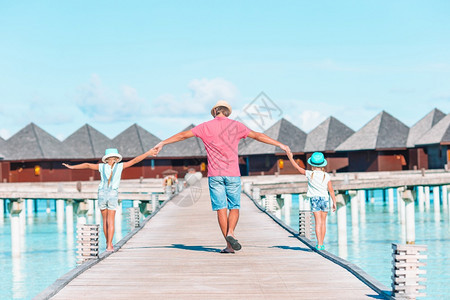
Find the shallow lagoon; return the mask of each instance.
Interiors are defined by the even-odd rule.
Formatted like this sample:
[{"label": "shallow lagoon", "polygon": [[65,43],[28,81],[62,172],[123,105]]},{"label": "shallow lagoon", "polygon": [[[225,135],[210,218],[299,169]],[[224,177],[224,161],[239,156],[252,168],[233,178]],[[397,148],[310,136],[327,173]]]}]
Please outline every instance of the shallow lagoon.
[{"label": "shallow lagoon", "polygon": [[[38,200],[37,213],[31,218],[27,218],[26,232],[21,245],[22,252],[20,258],[16,259],[11,258],[10,218],[5,215],[4,223],[0,223],[0,263],[1,267],[0,278],[0,299],[31,299],[61,276],[77,266],[76,261],[76,217],[74,217],[74,231],[73,235],[68,236],[65,229],[65,222],[63,229],[58,229],[55,207],[55,201],[50,202],[51,213],[47,215],[47,200]],[[116,232],[114,238],[114,244],[131,231],[127,221],[127,208],[132,206],[132,201],[123,201],[122,229],[120,233]],[[100,225],[100,253],[106,249],[106,242]],[[95,223],[95,216],[87,216],[87,223]]]},{"label": "shallow lagoon", "polygon": [[[390,213],[388,209],[388,203],[383,201],[383,195],[381,189],[374,192],[374,202],[367,201],[365,220],[359,222],[359,226],[352,228],[350,203],[347,208],[347,234],[348,242],[346,246],[338,244],[336,213],[330,213],[327,219],[327,231],[324,243],[328,251],[334,254],[354,263],[390,289],[391,285],[391,274],[392,256],[391,243],[405,243],[405,234],[399,221],[397,209],[397,199],[394,199],[394,212]],[[441,207],[439,214],[435,214],[433,206],[433,198],[431,193],[431,203],[429,211],[419,212],[416,202],[415,212],[416,244],[428,246],[426,263],[427,279],[425,291],[427,295],[426,299],[450,299],[450,231],[449,212]],[[290,219],[290,227],[298,231],[299,222],[298,218],[299,200],[298,195],[293,195]],[[286,218],[281,209],[281,218],[284,222]]]}]

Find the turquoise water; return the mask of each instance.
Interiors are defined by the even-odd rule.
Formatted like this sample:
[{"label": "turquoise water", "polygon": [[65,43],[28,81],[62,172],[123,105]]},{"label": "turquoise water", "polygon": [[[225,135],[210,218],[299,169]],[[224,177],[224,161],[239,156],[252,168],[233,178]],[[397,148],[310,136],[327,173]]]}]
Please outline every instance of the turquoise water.
[{"label": "turquoise water", "polygon": [[[77,266],[76,261],[76,215],[74,219],[74,234],[67,235],[65,221],[63,227],[58,228],[55,206],[55,201],[50,201],[51,211],[48,215],[46,211],[47,205],[47,200],[38,200],[37,211],[32,218],[26,218],[26,231],[21,242],[21,258],[11,258],[11,243],[10,220],[6,212],[4,222],[0,222],[0,264],[1,268],[0,277],[0,299],[30,299],[39,293],[61,276]],[[122,231],[115,233],[114,244],[130,231],[126,215],[128,207],[132,207],[132,201],[123,201]],[[106,249],[106,242],[100,225],[100,253]],[[95,217],[87,217],[87,223],[95,223]]]},{"label": "turquoise water", "polygon": [[[383,201],[382,190],[377,190],[374,194],[374,203],[366,202],[366,215],[363,221],[360,217],[358,226],[352,227],[350,203],[347,208],[347,245],[339,245],[338,242],[336,213],[330,213],[327,219],[327,231],[324,243],[328,251],[357,265],[370,275],[385,285],[390,289],[391,283],[391,274],[392,256],[391,243],[405,243],[405,234],[399,221],[397,209],[397,198],[394,204],[394,212],[389,212],[388,203]],[[420,299],[450,299],[450,226],[448,211],[443,209],[442,205],[439,213],[435,214],[433,204],[433,198],[431,194],[431,205],[428,211],[420,212],[416,202],[415,214],[416,244],[428,246],[426,263],[427,279],[425,292],[428,297]],[[298,195],[293,195],[292,207],[290,217],[290,226],[297,231],[299,225],[298,214],[299,204]],[[284,222],[287,218],[282,212],[281,218]]]}]

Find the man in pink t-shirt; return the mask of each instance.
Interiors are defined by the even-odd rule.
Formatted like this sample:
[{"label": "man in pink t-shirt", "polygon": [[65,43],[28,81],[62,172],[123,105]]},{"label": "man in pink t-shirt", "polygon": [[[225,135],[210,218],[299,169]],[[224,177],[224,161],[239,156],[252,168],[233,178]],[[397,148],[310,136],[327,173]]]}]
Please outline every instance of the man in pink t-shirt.
[{"label": "man in pink t-shirt", "polygon": [[208,168],[208,180],[212,209],[217,212],[219,224],[224,237],[227,243],[227,247],[220,252],[223,253],[232,253],[241,249],[241,245],[235,237],[234,230],[237,224],[239,217],[241,186],[238,156],[238,146],[240,139],[249,137],[265,143],[277,146],[289,153],[290,151],[289,147],[273,139],[262,133],[252,131],[243,124],[237,121],[228,118],[232,111],[231,106],[225,101],[221,100],[212,108],[211,113],[214,119],[203,123],[190,130],[179,133],[159,143],[153,148],[159,153],[164,145],[184,140],[196,136],[203,140],[207,154]]}]

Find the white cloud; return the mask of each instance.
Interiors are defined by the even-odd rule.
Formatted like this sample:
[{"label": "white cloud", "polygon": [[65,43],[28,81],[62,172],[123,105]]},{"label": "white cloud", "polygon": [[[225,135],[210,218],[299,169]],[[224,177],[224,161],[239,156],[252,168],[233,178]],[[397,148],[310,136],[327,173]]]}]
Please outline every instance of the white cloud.
[{"label": "white cloud", "polygon": [[112,122],[133,120],[136,118],[148,116],[150,114],[149,109],[149,105],[145,99],[141,98],[133,87],[126,85],[121,86],[119,92],[113,92],[104,87],[99,76],[95,74],[93,74],[89,83],[79,87],[75,102],[80,111],[94,121],[107,123]]},{"label": "white cloud", "polygon": [[159,96],[158,98],[154,100],[152,105],[153,111],[159,114],[163,114],[169,116],[180,116],[187,115],[191,116],[208,115],[211,108],[218,100],[226,100],[232,105],[237,98],[238,92],[237,88],[230,82],[221,78],[208,79],[204,78],[202,79],[194,79],[189,82],[187,86],[190,91],[187,93],[180,95],[167,94]]},{"label": "white cloud", "polygon": [[4,139],[8,139],[11,135],[10,131],[9,130],[4,128],[0,128],[0,136]]}]

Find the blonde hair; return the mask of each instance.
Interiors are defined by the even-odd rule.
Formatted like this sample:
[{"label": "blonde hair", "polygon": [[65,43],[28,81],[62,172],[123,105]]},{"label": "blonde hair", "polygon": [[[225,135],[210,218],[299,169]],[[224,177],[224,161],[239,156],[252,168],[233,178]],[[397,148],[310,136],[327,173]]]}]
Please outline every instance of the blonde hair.
[{"label": "blonde hair", "polygon": [[312,169],[311,180],[313,180],[314,172],[315,171],[319,169],[320,171],[324,172],[324,173],[323,177],[322,182],[324,181],[326,177],[325,172],[325,168],[323,167],[318,167],[312,166]]}]

